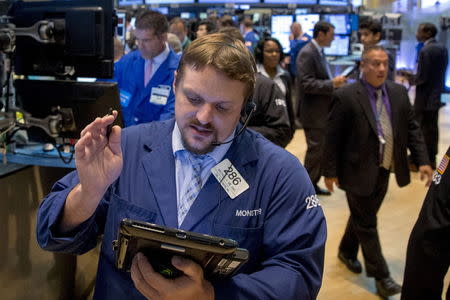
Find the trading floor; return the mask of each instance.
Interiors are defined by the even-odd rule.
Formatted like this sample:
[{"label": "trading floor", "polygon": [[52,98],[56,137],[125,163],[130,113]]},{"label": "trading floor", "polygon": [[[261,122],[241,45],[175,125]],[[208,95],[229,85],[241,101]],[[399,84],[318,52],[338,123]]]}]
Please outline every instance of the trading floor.
[{"label": "trading floor", "polygon": [[[50,187],[51,183],[66,170],[46,168],[29,167],[1,180],[2,198],[0,210],[0,217],[3,239],[0,254],[0,298],[4,300],[39,299],[71,299],[71,294],[75,295],[74,299],[85,299],[90,297],[97,263],[97,254],[95,250],[76,259],[73,256],[54,254],[41,250],[37,244],[35,236],[36,209],[41,196]],[[344,193],[340,190],[328,197],[322,197],[321,202],[328,222],[328,236],[323,284],[318,299],[323,300],[334,299],[361,300],[380,299],[375,294],[374,281],[362,275],[356,275],[348,271],[337,259],[337,247],[344,230],[348,215],[348,211]],[[410,185],[402,189],[398,188],[393,180],[384,203],[379,214],[379,230],[383,249],[394,279],[400,282],[402,281],[407,241],[412,227],[416,219],[426,192],[426,189],[418,178],[417,174],[413,174],[413,179]],[[440,111],[440,143],[439,154],[442,155],[450,144],[450,104]],[[287,148],[302,161],[306,147],[303,131],[298,129],[293,140]],[[397,295],[391,299],[400,299]],[[449,281],[448,274],[445,287]],[[4,191],[11,193],[5,196]],[[8,190],[12,185],[14,190]],[[76,274],[72,271],[76,268]]]}]

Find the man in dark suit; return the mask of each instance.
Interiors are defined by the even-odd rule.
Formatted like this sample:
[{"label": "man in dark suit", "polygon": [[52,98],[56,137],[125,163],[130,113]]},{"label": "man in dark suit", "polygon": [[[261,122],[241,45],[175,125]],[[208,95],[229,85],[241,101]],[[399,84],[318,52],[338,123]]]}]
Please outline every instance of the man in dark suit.
[{"label": "man in dark suit", "polygon": [[307,145],[307,151],[305,156],[304,165],[316,190],[316,193],[320,195],[330,195],[330,192],[318,187],[317,184],[321,176],[321,160],[323,151],[326,122],[330,107],[333,90],[344,85],[347,79],[343,76],[333,77],[323,51],[323,47],[329,47],[334,38],[334,26],[327,22],[320,21],[315,24],[312,41],[302,48],[297,57],[298,85],[299,96],[298,101],[300,108],[300,120],[303,124]]},{"label": "man in dark suit", "polygon": [[329,116],[323,162],[326,187],[333,192],[333,183],[345,190],[350,211],[350,215],[344,235],[340,243],[338,257],[352,272],[359,273],[363,270],[357,258],[358,249],[361,245],[367,276],[375,277],[377,292],[385,297],[401,292],[401,287],[390,276],[387,264],[383,256],[377,230],[377,213],[387,191],[390,172],[394,172],[399,186],[405,186],[411,181],[408,166],[407,148],[411,151],[412,157],[419,166],[421,178],[427,178],[427,184],[431,183],[432,170],[429,163],[425,145],[405,88],[390,81],[386,81],[388,68],[388,55],[382,46],[371,46],[364,50],[360,67],[362,74],[361,80],[337,90],[334,95],[333,106]]},{"label": "man in dark suit", "polygon": [[429,157],[432,167],[436,168],[436,157],[438,148],[438,118],[439,108],[443,105],[441,102],[441,95],[444,88],[446,71],[448,62],[448,51],[445,46],[437,42],[435,38],[437,33],[437,29],[435,25],[431,23],[423,23],[419,25],[416,35],[417,41],[425,43],[419,54],[418,67],[417,74],[408,77],[411,84],[416,85],[416,96],[414,104],[415,112],[426,142]]}]

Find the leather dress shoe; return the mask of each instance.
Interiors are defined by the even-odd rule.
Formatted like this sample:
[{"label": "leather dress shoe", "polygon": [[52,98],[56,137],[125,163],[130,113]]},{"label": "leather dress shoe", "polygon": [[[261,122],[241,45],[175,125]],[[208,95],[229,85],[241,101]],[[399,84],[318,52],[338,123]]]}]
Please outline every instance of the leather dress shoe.
[{"label": "leather dress shoe", "polygon": [[382,279],[376,280],[376,285],[377,293],[381,296],[385,298],[400,293],[402,288],[401,285],[397,284],[391,277],[387,277]]},{"label": "leather dress shoe", "polygon": [[326,189],[324,189],[318,186],[315,186],[315,190],[317,195],[330,196],[331,194],[331,192]]},{"label": "leather dress shoe", "polygon": [[356,259],[352,259],[346,258],[342,252],[339,252],[338,255],[339,260],[346,265],[346,266],[351,272],[356,273],[358,274],[362,272],[362,267],[360,262]]}]

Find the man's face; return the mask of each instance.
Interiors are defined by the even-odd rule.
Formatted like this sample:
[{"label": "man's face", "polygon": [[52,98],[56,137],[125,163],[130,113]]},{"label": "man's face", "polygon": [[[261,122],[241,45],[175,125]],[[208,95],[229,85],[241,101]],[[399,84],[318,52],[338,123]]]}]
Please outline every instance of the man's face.
[{"label": "man's face", "polygon": [[301,35],[302,31],[300,24],[296,23],[294,23],[295,24],[292,24],[291,29],[292,35],[295,37],[293,38],[297,38]]},{"label": "man's face", "polygon": [[169,31],[169,32],[175,34],[180,40],[182,44],[187,34],[187,33],[183,24],[179,22],[171,25],[170,24]]},{"label": "man's face", "polygon": [[418,42],[424,42],[428,39],[428,35],[426,33],[423,29],[423,27],[424,26],[420,25],[417,30],[416,34],[416,38]]},{"label": "man's face", "polygon": [[371,31],[368,29],[364,28],[359,30],[360,38],[361,43],[366,47],[376,45],[380,40],[380,33],[375,34]]},{"label": "man's face", "polygon": [[223,74],[208,66],[201,70],[195,71],[188,66],[185,67],[183,77],[178,79],[176,74],[174,85],[174,90],[176,94],[175,111],[175,116],[177,124],[180,130],[184,147],[191,152],[197,154],[204,154],[213,150],[212,142],[223,142],[232,132],[235,128],[239,120],[242,107],[244,102],[245,88],[245,84],[239,81],[230,79]]},{"label": "man's face", "polygon": [[199,26],[196,32],[196,35],[198,38],[204,36],[208,34],[207,27],[207,25],[199,25]]},{"label": "man's face", "polygon": [[321,32],[319,32],[319,45],[322,47],[330,47],[332,42],[334,39],[334,29],[332,26],[327,33]]},{"label": "man's face", "polygon": [[165,43],[167,39],[167,35],[165,34],[159,35],[155,35],[153,29],[137,29],[136,27],[135,34],[136,40],[138,47],[141,54],[144,59],[151,59],[157,56],[163,51],[165,47]]},{"label": "man's face", "polygon": [[384,51],[380,50],[373,50],[368,53],[365,60],[364,58],[361,62],[361,70],[363,78],[371,85],[375,87],[379,87],[386,81],[388,70],[388,55]]}]

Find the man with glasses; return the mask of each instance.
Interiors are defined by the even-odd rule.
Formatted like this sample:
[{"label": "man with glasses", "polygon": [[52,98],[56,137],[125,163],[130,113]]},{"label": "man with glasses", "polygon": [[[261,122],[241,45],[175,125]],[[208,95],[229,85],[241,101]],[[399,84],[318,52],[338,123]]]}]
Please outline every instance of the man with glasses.
[{"label": "man with glasses", "polygon": [[173,117],[174,113],[174,104],[175,100],[172,86],[174,79],[174,74],[179,62],[179,57],[170,48],[167,43],[168,23],[166,17],[158,12],[149,10],[142,13],[137,17],[135,35],[138,49],[122,57],[122,59],[115,64],[114,76],[119,85],[123,118],[126,126],[160,120],[165,120]]},{"label": "man with glasses", "polygon": [[364,49],[360,66],[362,76],[361,80],[335,91],[333,101],[333,107],[329,116],[323,161],[325,181],[327,188],[332,192],[334,184],[346,192],[350,215],[345,232],[339,247],[338,257],[353,273],[362,273],[362,267],[357,258],[358,250],[361,245],[367,276],[375,278],[377,292],[384,298],[401,292],[401,286],[394,281],[390,275],[388,266],[383,256],[377,230],[377,213],[387,192],[390,172],[394,172],[399,187],[407,185],[410,181],[410,175],[408,165],[407,149],[409,149],[414,160],[419,166],[420,176],[427,179],[427,186],[431,183],[432,172],[422,134],[418,124],[415,120],[413,109],[410,103],[406,89],[402,86],[386,80],[388,71],[388,54],[382,46],[371,46]]}]

